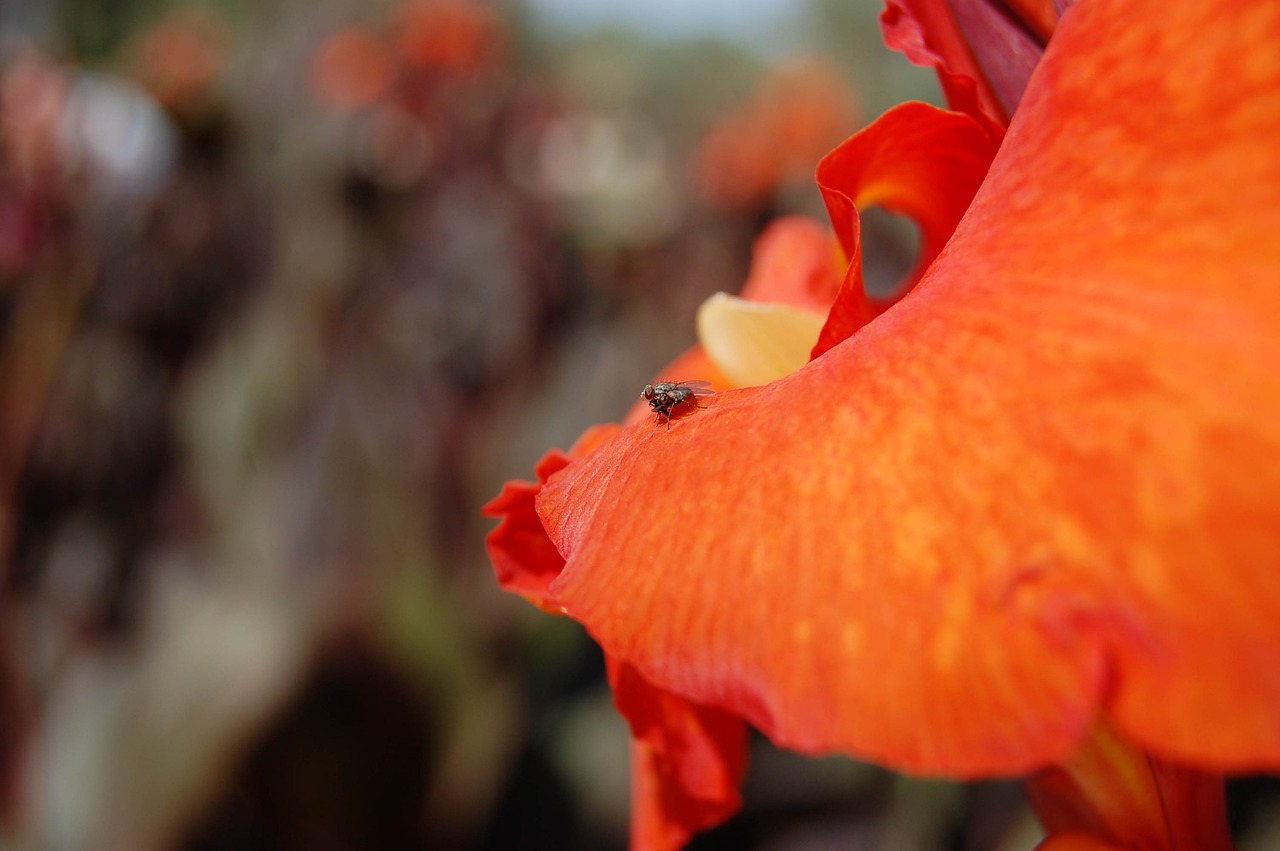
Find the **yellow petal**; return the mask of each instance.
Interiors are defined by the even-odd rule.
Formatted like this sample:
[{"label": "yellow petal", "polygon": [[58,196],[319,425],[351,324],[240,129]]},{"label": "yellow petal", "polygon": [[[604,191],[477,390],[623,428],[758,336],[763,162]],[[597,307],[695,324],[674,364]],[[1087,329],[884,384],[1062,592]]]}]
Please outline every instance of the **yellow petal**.
[{"label": "yellow petal", "polygon": [[784,305],[753,302],[718,292],[702,304],[697,315],[697,329],[700,342],[712,360],[736,386],[752,386],[764,384],[790,374],[805,364],[822,328],[825,317],[816,312]]}]

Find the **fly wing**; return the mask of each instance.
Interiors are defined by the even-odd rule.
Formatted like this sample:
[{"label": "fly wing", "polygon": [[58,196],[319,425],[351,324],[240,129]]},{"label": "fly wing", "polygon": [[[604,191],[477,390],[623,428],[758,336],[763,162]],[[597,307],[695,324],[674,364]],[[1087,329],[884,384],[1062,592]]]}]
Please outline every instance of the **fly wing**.
[{"label": "fly wing", "polygon": [[697,380],[693,381],[689,381],[671,382],[678,387],[691,391],[692,395],[697,396],[710,395],[715,391],[711,390],[712,382],[704,380]]}]

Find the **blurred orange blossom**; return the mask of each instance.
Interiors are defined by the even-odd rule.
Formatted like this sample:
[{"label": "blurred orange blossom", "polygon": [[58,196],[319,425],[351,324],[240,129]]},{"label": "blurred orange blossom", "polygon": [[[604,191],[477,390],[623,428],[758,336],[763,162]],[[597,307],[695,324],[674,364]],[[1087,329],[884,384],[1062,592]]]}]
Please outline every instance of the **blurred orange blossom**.
[{"label": "blurred orange blossom", "polygon": [[[1076,3],[1064,15],[1023,90],[1017,80],[1025,52],[957,41],[941,4],[903,0],[885,14],[886,35],[918,61],[934,56],[956,113],[904,104],[830,153],[818,174],[848,267],[807,365],[734,390],[707,337],[662,377],[714,379],[723,390],[659,429],[640,410],[628,424],[593,428],[568,454],[552,453],[538,466],[539,483],[511,483],[486,511],[504,519],[488,542],[502,584],[581,622],[606,651],[617,703],[635,736],[634,848],[673,848],[736,808],[747,721],[779,745],[810,753],[844,752],[908,772],[967,778],[1038,773],[1029,790],[1054,848],[1228,848],[1219,774],[1280,768],[1280,369],[1280,51],[1280,6],[1255,0],[1222,11],[1192,2]],[[876,203],[915,218],[925,232],[917,284],[895,304],[875,304],[861,292],[857,208]],[[1029,32],[1054,28],[1046,15]]]},{"label": "blurred orange blossom", "polygon": [[[344,27],[324,38],[311,59],[309,74],[311,88],[321,101],[338,110],[359,110],[381,101],[412,71],[458,78],[481,74],[500,65],[507,54],[505,22],[497,12],[478,0],[408,0],[394,7],[392,18],[382,30],[356,25]],[[413,100],[425,97],[420,93]]]},{"label": "blurred orange blossom", "polygon": [[728,210],[746,210],[772,202],[782,186],[810,180],[814,163],[834,144],[846,135],[858,112],[856,95],[835,66],[818,62],[793,60],[770,70],[749,102],[716,122],[701,141],[696,158],[695,177],[700,193],[716,206]]}]

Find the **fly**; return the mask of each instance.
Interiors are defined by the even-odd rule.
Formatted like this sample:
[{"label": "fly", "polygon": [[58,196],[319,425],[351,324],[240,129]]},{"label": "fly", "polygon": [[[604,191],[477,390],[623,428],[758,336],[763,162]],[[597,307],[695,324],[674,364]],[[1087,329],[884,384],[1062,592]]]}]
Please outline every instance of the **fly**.
[{"label": "fly", "polygon": [[669,431],[671,414],[674,409],[683,404],[698,408],[704,407],[696,403],[696,397],[709,394],[710,382],[706,381],[672,382],[661,381],[651,384],[646,384],[640,397],[649,402],[651,408],[666,424]]}]

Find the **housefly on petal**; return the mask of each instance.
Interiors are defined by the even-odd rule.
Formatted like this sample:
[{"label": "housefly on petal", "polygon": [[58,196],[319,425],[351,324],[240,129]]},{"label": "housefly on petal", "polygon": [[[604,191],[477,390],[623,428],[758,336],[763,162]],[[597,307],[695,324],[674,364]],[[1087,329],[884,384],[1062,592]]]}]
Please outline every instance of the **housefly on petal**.
[{"label": "housefly on petal", "polygon": [[672,411],[682,404],[702,408],[695,400],[700,396],[710,395],[711,382],[705,381],[678,382],[660,381],[655,383],[646,384],[640,396],[650,404],[651,408],[665,423],[669,431]]}]

